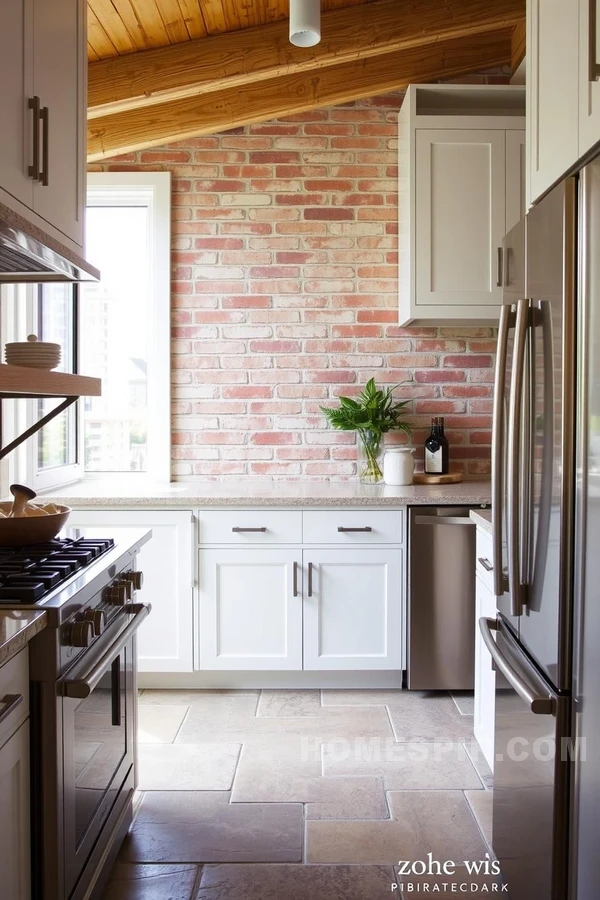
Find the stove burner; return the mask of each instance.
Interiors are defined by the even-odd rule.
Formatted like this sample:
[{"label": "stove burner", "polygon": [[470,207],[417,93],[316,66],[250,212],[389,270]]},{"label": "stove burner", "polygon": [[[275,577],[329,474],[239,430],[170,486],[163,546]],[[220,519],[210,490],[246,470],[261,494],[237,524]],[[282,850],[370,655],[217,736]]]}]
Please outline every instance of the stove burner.
[{"label": "stove burner", "polygon": [[89,565],[96,559],[114,546],[114,539],[90,539],[80,538],[76,540],[68,539],[56,539],[46,543],[22,547],[0,549],[0,603],[35,603],[76,572]]}]

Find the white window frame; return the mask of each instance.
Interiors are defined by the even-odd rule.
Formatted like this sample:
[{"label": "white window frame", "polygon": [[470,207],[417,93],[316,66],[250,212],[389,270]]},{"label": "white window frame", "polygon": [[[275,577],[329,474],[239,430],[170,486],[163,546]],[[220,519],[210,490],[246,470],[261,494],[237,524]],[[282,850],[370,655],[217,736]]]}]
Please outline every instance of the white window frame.
[{"label": "white window frame", "polygon": [[[97,472],[85,473],[84,480],[97,481],[118,479],[122,477],[167,482],[171,481],[171,429],[170,406],[171,387],[170,356],[170,313],[171,205],[171,172],[104,172],[88,174],[87,206],[144,205],[150,209],[150,227],[149,242],[153,290],[148,309],[148,412],[148,466],[146,472],[111,473]],[[85,369],[85,347],[79,339],[79,357],[81,374],[88,374]],[[80,304],[87,302],[82,296]],[[83,417],[80,427],[83,434]]]}]

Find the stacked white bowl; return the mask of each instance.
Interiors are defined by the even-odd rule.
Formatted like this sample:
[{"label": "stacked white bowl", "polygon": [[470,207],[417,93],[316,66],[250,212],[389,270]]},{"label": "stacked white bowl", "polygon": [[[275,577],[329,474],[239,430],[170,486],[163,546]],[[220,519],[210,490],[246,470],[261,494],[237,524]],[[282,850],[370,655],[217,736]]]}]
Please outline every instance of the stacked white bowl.
[{"label": "stacked white bowl", "polygon": [[5,344],[5,359],[7,364],[12,365],[51,370],[57,367],[61,360],[61,346],[56,343],[38,341],[36,336],[32,334],[28,338],[26,342],[14,342]]}]

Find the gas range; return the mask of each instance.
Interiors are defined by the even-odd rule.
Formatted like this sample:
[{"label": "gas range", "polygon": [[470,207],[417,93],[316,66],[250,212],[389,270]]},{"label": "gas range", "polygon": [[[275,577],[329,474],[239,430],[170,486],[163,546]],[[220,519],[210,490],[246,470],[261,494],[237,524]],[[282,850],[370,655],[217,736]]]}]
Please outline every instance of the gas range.
[{"label": "gas range", "polygon": [[0,549],[0,603],[12,605],[33,604],[40,605],[56,588],[80,570],[87,567],[96,559],[115,546],[114,538],[95,539],[80,537],[78,538],[58,538],[49,542],[13,548]]}]

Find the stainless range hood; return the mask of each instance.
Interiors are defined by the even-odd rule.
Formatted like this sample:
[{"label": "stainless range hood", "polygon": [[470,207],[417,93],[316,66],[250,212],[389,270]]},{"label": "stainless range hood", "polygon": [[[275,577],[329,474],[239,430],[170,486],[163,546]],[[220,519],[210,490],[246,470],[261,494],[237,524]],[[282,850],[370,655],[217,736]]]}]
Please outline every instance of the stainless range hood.
[{"label": "stainless range hood", "polygon": [[0,204],[0,283],[47,282],[67,282],[98,281],[100,277],[99,271],[74,253],[30,224],[24,219]]}]

